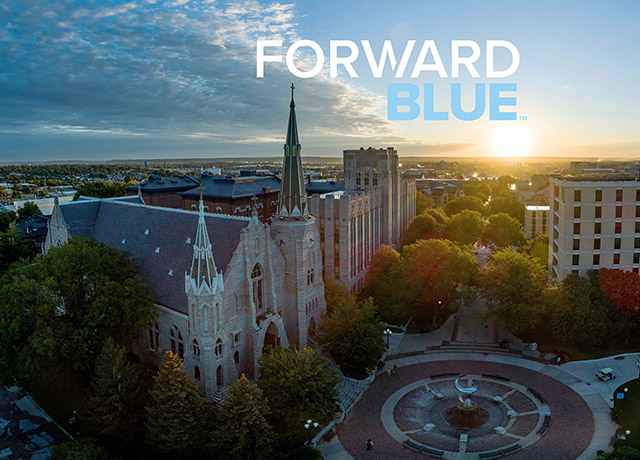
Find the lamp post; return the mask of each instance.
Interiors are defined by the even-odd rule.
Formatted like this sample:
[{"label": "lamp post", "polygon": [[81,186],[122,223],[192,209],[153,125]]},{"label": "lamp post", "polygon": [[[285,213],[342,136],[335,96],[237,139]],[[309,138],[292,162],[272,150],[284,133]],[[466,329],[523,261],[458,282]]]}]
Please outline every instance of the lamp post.
[{"label": "lamp post", "polygon": [[386,338],[386,344],[388,351],[390,348],[390,337],[392,333],[392,331],[388,328],[383,332]]},{"label": "lamp post", "polygon": [[304,425],[305,429],[308,430],[309,434],[309,441],[308,439],[307,444],[311,443],[313,431],[312,432],[311,428],[317,428],[319,424],[317,423],[319,422],[314,422],[310,419],[308,419]]}]

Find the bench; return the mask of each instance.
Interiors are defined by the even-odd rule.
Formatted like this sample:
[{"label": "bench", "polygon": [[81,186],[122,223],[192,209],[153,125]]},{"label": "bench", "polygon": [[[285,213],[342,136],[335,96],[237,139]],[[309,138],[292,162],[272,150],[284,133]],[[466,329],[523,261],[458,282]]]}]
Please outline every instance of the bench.
[{"label": "bench", "polygon": [[540,393],[535,390],[531,388],[527,388],[528,393],[529,392],[537,398],[541,403],[546,404],[546,400],[544,399]]},{"label": "bench", "polygon": [[416,451],[420,452],[422,448],[422,446],[414,442],[409,440],[405,440],[403,443],[403,445],[407,447]]},{"label": "bench", "polygon": [[541,436],[545,434],[549,427],[551,418],[550,416],[545,416],[543,423],[541,427],[538,431],[537,434]]},{"label": "bench", "polygon": [[439,374],[435,374],[430,376],[430,378],[435,378],[452,377],[457,377],[460,375],[457,373],[441,373]]},{"label": "bench", "polygon": [[498,458],[503,456],[502,452],[500,451],[490,451],[488,452],[480,453],[479,456],[480,459],[493,459]]},{"label": "bench", "polygon": [[507,455],[511,453],[515,452],[521,449],[522,447],[518,444],[517,444],[501,449],[501,451],[503,455]]},{"label": "bench", "polygon": [[443,457],[444,453],[444,451],[435,449],[427,446],[423,446],[425,447],[422,447],[421,452],[428,454],[434,457],[441,458]]}]

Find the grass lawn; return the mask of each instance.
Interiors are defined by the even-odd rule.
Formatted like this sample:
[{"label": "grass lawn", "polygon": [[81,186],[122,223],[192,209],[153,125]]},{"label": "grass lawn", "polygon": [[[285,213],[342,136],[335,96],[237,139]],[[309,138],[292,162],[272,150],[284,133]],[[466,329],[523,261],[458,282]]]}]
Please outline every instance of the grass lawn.
[{"label": "grass lawn", "polygon": [[615,399],[614,408],[618,423],[620,427],[617,434],[622,434],[628,429],[631,433],[626,441],[616,441],[616,447],[627,444],[640,450],[640,380],[636,379],[623,385],[616,390],[615,394],[622,393],[625,386],[629,390],[626,394],[624,400]]}]

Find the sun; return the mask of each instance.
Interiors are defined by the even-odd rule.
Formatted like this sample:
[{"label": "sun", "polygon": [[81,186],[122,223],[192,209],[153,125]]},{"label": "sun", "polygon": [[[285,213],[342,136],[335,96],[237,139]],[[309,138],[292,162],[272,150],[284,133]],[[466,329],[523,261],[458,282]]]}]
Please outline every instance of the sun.
[{"label": "sun", "polygon": [[525,156],[531,150],[531,138],[528,132],[524,129],[518,126],[505,126],[495,133],[493,139],[493,144],[495,152],[500,156],[505,157],[516,157]]}]

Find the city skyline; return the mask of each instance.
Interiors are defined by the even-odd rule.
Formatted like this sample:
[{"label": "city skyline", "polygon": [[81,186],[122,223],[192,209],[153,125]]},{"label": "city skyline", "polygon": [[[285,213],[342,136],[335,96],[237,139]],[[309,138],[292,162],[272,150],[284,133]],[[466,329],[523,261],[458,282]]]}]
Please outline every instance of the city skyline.
[{"label": "city skyline", "polygon": [[[294,80],[305,156],[339,156],[344,149],[372,146],[395,146],[401,156],[474,157],[511,156],[496,144],[496,133],[517,126],[530,140],[530,147],[519,152],[526,155],[632,159],[640,153],[640,138],[635,129],[640,123],[633,101],[640,99],[640,91],[632,80],[638,69],[637,50],[627,46],[640,38],[636,23],[640,7],[629,1],[606,6],[596,2],[541,3],[534,6],[501,2],[490,10],[471,2],[444,5],[430,2],[419,5],[346,5],[331,1],[320,6],[304,0],[296,3],[224,2],[164,2],[123,3],[58,2],[47,6],[20,0],[7,5],[0,13],[4,27],[0,47],[0,98],[3,108],[0,114],[0,162],[166,158],[277,157],[282,147],[290,84]],[[508,39],[518,47],[521,59],[519,70],[508,80],[518,84],[517,109],[528,121],[489,121],[486,117],[474,122],[388,121],[386,115],[386,85],[392,78],[349,78],[343,71],[333,80],[326,71],[311,79],[295,79],[284,66],[269,65],[262,80],[255,77],[255,40],[281,38],[286,46],[299,39],[315,40],[327,51],[329,39],[369,40],[377,53],[385,39],[401,49],[407,40],[435,40],[448,67],[451,40],[468,39],[482,44],[489,39]],[[474,82],[492,82],[484,78],[473,80],[463,73],[460,79],[440,79],[427,74],[411,81],[419,86],[430,81],[436,85],[436,104],[448,104],[449,83],[458,81],[471,90]]]}]

